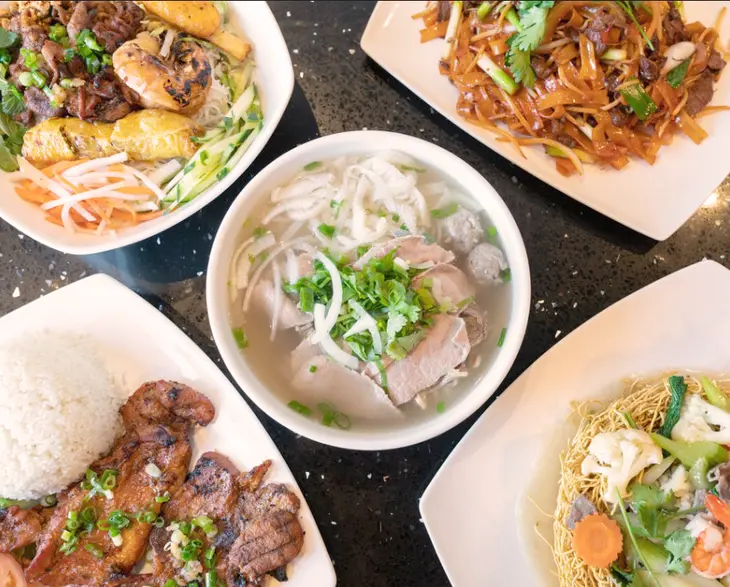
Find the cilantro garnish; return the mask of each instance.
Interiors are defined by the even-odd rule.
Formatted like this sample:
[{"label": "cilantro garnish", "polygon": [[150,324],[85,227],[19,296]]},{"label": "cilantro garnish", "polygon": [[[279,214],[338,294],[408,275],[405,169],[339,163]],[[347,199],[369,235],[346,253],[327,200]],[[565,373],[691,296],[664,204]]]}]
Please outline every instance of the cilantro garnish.
[{"label": "cilantro garnish", "polygon": [[[420,271],[405,269],[394,262],[398,250],[394,250],[384,257],[370,259],[361,270],[356,270],[351,266],[348,258],[338,259],[330,257],[340,273],[343,290],[343,312],[329,334],[336,340],[345,340],[355,356],[366,362],[378,362],[385,354],[394,360],[402,359],[423,339],[430,324],[429,317],[441,310],[428,289],[422,282],[418,290],[411,289],[411,281]],[[315,259],[313,274],[284,285],[284,292],[298,295],[300,309],[311,312],[316,304],[328,305],[332,297],[331,276],[322,263]],[[365,310],[375,321],[383,349],[382,353],[376,353],[371,332],[367,330],[343,337],[360,318],[360,309]]]},{"label": "cilantro garnish", "polygon": [[507,41],[509,48],[505,56],[505,63],[513,74],[515,81],[519,82],[528,87],[532,87],[535,82],[535,74],[530,64],[530,53],[541,44],[545,34],[546,22],[549,11],[554,5],[555,1],[521,1],[518,6],[518,10],[522,29],[510,37]]}]

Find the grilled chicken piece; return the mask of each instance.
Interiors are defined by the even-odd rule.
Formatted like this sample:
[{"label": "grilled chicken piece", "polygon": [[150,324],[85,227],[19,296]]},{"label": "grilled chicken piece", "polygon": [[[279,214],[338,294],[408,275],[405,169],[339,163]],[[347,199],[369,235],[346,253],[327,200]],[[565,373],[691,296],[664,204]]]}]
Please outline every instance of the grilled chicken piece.
[{"label": "grilled chicken piece", "polygon": [[41,533],[44,520],[41,514],[33,510],[24,510],[17,506],[12,506],[6,509],[0,509],[0,553],[8,553],[17,549],[27,546],[36,542],[38,537]]},{"label": "grilled chicken piece", "polygon": [[143,581],[146,585],[164,585],[165,581],[173,578],[185,584],[197,578],[186,574],[187,570],[168,545],[172,537],[172,531],[167,528],[174,522],[189,522],[199,516],[206,516],[215,522],[216,535],[206,536],[201,529],[193,529],[189,538],[202,540],[199,561],[211,546],[215,548],[215,566],[219,578],[224,579],[229,586],[259,586],[269,572],[279,571],[279,576],[285,576],[281,569],[299,554],[303,541],[303,532],[296,516],[300,506],[299,498],[281,484],[261,485],[272,463],[268,461],[241,475],[230,461],[219,453],[211,452],[201,456],[182,488],[163,509],[167,527],[153,529],[150,542],[154,552],[153,575]]},{"label": "grilled chicken piece", "polygon": [[[162,505],[156,501],[156,497],[176,492],[183,484],[191,459],[190,435],[193,424],[207,425],[214,417],[214,408],[208,399],[188,386],[166,381],[146,383],[139,388],[121,409],[126,432],[117,442],[109,455],[89,466],[100,480],[106,470],[117,471],[116,482],[111,499],[99,494],[92,496],[84,483],[75,484],[59,496],[59,503],[41,537],[35,557],[26,570],[26,577],[50,587],[72,585],[76,586],[107,585],[123,582],[145,551],[152,524],[137,520],[136,515],[148,512],[158,515]],[[96,520],[106,520],[114,512],[123,512],[130,523],[121,531],[122,543],[115,545],[108,531],[100,530],[96,524],[87,532],[80,530],[78,544],[74,551],[65,555],[60,549],[65,543],[61,537],[73,512],[80,517],[87,508],[93,508]]]}]

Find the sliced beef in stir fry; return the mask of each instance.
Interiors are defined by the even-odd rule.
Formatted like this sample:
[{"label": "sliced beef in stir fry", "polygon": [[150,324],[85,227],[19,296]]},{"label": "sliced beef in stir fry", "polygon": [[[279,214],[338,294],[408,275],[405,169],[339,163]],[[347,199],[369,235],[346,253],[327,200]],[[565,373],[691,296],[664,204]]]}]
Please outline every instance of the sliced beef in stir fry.
[{"label": "sliced beef in stir fry", "polygon": [[73,40],[83,29],[90,29],[108,53],[112,53],[128,40],[134,37],[139,30],[141,22],[144,16],[144,11],[132,2],[86,1],[80,1],[75,4],[67,25],[68,34]]},{"label": "sliced beef in stir fry", "polygon": [[707,68],[715,74],[720,73],[726,64],[720,53],[716,50],[713,49],[708,59]]},{"label": "sliced beef in stir fry", "polygon": [[670,9],[663,21],[663,26],[664,42],[666,46],[670,46],[680,42],[688,40],[684,25],[680,14],[674,5],[674,3],[670,3]]},{"label": "sliced beef in stir fry", "polygon": [[605,51],[607,47],[608,31],[619,22],[615,14],[608,11],[602,7],[598,7],[595,11],[594,19],[590,20],[583,33],[594,44],[596,55],[602,55]]},{"label": "sliced beef in stir fry", "polygon": [[706,70],[701,75],[688,90],[688,97],[685,108],[686,112],[693,117],[709,104],[712,99],[714,91],[713,86],[714,79],[712,73]]},{"label": "sliced beef in stir fry", "polygon": [[639,78],[643,83],[648,84],[656,81],[659,77],[659,68],[657,64],[641,54],[639,61]]},{"label": "sliced beef in stir fry", "polygon": [[132,104],[126,98],[126,94],[121,83],[117,80],[111,67],[105,67],[83,86],[67,91],[66,107],[71,115],[84,120],[108,122],[113,122],[129,114],[133,108]]},{"label": "sliced beef in stir fry", "polygon": [[619,105],[611,109],[609,113],[611,118],[612,124],[618,127],[623,127],[628,123],[630,119],[630,115],[623,107]]}]

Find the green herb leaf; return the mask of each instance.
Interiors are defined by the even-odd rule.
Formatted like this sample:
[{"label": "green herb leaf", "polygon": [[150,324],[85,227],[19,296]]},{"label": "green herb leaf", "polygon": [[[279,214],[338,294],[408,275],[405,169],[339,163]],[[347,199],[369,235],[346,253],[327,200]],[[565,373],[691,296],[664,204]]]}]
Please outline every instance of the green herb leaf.
[{"label": "green herb leaf", "polygon": [[685,560],[690,554],[694,546],[696,541],[688,530],[680,529],[671,533],[664,543],[664,548],[670,552],[672,556],[667,567],[668,572],[683,574],[687,573],[689,569],[689,563]]},{"label": "green herb leaf", "polygon": [[18,39],[18,35],[15,33],[7,30],[7,29],[0,27],[0,48],[5,48],[12,47],[16,43]]},{"label": "green herb leaf", "polygon": [[0,137],[0,169],[6,172],[12,172],[18,170],[18,164],[15,156],[9,149],[6,143],[4,138]]},{"label": "green herb leaf", "polygon": [[246,335],[242,328],[238,327],[233,329],[232,332],[237,345],[239,349],[245,349],[248,345],[248,340]]},{"label": "green herb leaf", "polygon": [[441,219],[446,218],[452,215],[457,212],[459,206],[455,201],[443,207],[431,210],[430,214],[434,218]]},{"label": "green herb leaf", "polygon": [[670,433],[680,418],[680,414],[687,388],[683,376],[671,376],[669,379],[671,398],[664,423],[658,433],[666,438],[670,438]]},{"label": "green herb leaf", "polygon": [[0,103],[0,111],[9,116],[14,116],[23,112],[26,108],[23,100],[23,96],[16,86],[3,80],[4,84],[0,84],[0,92],[2,92],[2,99]]},{"label": "green herb leaf", "polygon": [[334,235],[336,230],[334,226],[323,223],[318,226],[318,231],[326,237],[331,239]]},{"label": "green herb leaf", "polygon": [[445,412],[445,403],[442,401],[441,401],[437,403],[436,409],[437,413],[441,414]]},{"label": "green herb leaf", "polygon": [[512,47],[510,47],[505,56],[505,63],[512,73],[515,81],[524,85],[530,88],[534,86],[536,79],[536,75],[530,64],[530,52]]},{"label": "green herb leaf", "polygon": [[631,572],[620,568],[614,563],[611,567],[611,574],[617,584],[623,587],[630,586],[636,587],[634,583],[635,574]]},{"label": "green herb leaf", "polygon": [[520,23],[523,29],[511,37],[512,41],[511,46],[518,50],[529,52],[537,48],[541,43],[545,33],[546,21],[550,8],[555,2],[542,2],[537,5],[524,9],[522,3],[520,6]]},{"label": "green herb leaf", "polygon": [[666,76],[667,83],[673,88],[677,88],[684,80],[686,76],[691,59],[687,59],[668,72]]}]

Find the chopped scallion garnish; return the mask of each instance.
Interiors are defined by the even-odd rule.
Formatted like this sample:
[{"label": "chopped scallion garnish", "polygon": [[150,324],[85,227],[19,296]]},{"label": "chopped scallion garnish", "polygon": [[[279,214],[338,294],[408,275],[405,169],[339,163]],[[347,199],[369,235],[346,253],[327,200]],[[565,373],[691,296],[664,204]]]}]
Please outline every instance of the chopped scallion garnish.
[{"label": "chopped scallion garnish", "polygon": [[305,165],[303,168],[306,171],[310,171],[316,169],[322,165],[322,161],[314,161]]},{"label": "chopped scallion garnish", "polygon": [[248,341],[247,337],[245,333],[241,327],[236,328],[232,329],[232,333],[239,349],[245,349],[248,345]]},{"label": "chopped scallion garnish", "polygon": [[506,337],[507,329],[506,327],[503,327],[497,342],[497,346],[501,348],[503,345]]},{"label": "chopped scallion garnish", "polygon": [[444,413],[445,411],[445,404],[443,401],[439,401],[436,406],[436,409],[437,413]]},{"label": "chopped scallion garnish", "polygon": [[102,549],[98,545],[91,543],[85,545],[85,549],[92,554],[95,558],[100,559],[104,558],[104,553]]},{"label": "chopped scallion garnish", "polygon": [[457,212],[459,205],[455,202],[453,202],[441,208],[433,209],[430,213],[432,217],[439,219],[447,218]]},{"label": "chopped scallion garnish", "polygon": [[324,223],[323,223],[318,226],[318,231],[322,234],[328,238],[332,238],[335,233],[335,227]]},{"label": "chopped scallion garnish", "polygon": [[305,416],[311,416],[313,412],[310,408],[306,406],[295,400],[293,400],[288,403],[288,407],[296,412]]}]

